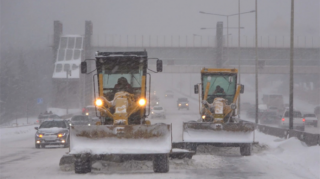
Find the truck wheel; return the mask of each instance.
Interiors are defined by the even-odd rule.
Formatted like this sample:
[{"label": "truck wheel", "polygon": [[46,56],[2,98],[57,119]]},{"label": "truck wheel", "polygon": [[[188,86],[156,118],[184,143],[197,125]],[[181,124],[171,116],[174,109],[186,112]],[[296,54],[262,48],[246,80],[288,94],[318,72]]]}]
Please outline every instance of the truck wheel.
[{"label": "truck wheel", "polygon": [[251,156],[252,150],[252,144],[251,143],[249,144],[244,144],[240,145],[240,154],[243,156]]},{"label": "truck wheel", "polygon": [[168,154],[157,154],[159,155],[154,155],[153,162],[153,171],[156,173],[167,173],[169,170],[169,165]]},{"label": "truck wheel", "polygon": [[35,148],[40,148],[40,144],[35,144]]},{"label": "truck wheel", "polygon": [[75,173],[79,174],[83,174],[91,172],[91,163],[89,159],[87,158],[88,159],[80,157],[78,159],[77,157],[74,163]]}]

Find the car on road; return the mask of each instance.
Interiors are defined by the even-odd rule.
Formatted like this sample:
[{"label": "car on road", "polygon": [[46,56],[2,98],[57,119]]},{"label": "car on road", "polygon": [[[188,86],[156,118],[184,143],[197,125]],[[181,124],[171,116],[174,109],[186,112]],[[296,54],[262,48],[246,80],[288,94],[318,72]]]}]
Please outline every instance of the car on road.
[{"label": "car on road", "polygon": [[169,90],[165,91],[165,95],[164,93],[165,98],[174,98],[174,94],[173,91]]},{"label": "car on road", "polygon": [[54,120],[43,121],[40,125],[39,127],[34,128],[38,131],[35,133],[35,148],[45,148],[46,145],[64,145],[64,147],[69,147],[70,142],[69,131],[70,128],[66,120],[60,119],[52,119]]},{"label": "car on road", "polygon": [[305,124],[307,125],[311,125],[315,127],[319,126],[318,125],[318,120],[315,114],[308,113],[310,114],[304,114],[303,117],[305,120]]},{"label": "car on road", "polygon": [[[294,110],[293,113],[293,128],[299,130],[304,131],[305,129],[305,120],[302,116],[301,112],[296,110]],[[283,128],[287,128],[288,130],[289,126],[289,108],[286,108],[286,109],[283,114],[280,122],[280,127]]]},{"label": "car on road", "polygon": [[178,110],[185,108],[185,109],[189,110],[189,103],[188,98],[178,98],[177,103]]},{"label": "car on road", "polygon": [[80,125],[91,126],[92,120],[90,120],[90,118],[86,115],[75,115],[71,118],[70,123],[69,125],[72,126]]},{"label": "car on road", "polygon": [[161,106],[154,106],[151,111],[151,118],[153,118],[160,117],[165,119],[166,118],[165,109]]},{"label": "car on road", "polygon": [[99,112],[98,108],[96,112],[96,107],[92,105],[89,105],[85,107],[82,110],[82,115],[85,115],[89,117],[89,118],[92,122],[93,123],[99,122],[101,120],[96,116],[98,115],[99,117]]}]

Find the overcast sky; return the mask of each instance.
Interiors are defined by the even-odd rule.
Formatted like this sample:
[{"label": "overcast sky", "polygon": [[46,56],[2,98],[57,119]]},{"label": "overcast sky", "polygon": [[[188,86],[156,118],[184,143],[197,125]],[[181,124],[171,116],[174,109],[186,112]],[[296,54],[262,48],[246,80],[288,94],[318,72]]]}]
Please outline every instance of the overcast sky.
[{"label": "overcast sky", "polygon": [[[63,24],[63,34],[84,34],[84,20],[91,20],[93,23],[93,33],[100,36],[109,35],[169,35],[191,35],[195,34],[204,35],[215,35],[215,30],[200,30],[201,27],[215,27],[218,21],[223,21],[226,27],[226,18],[222,17],[200,14],[199,11],[211,12],[221,14],[231,14],[238,13],[238,0],[0,0],[1,24],[1,46],[9,45],[14,47],[29,46],[36,46],[34,47],[48,46],[48,37],[53,34],[53,20],[60,20]],[[266,35],[289,36],[290,24],[290,8],[291,0],[258,0],[258,21],[259,35]],[[320,0],[295,0],[295,35],[320,37]],[[254,13],[241,15],[241,25],[245,29],[241,31],[241,35],[253,36],[255,18]],[[255,0],[241,0],[241,12],[251,11],[255,9]],[[236,27],[238,24],[238,16],[229,17],[229,27]],[[237,30],[230,30],[229,33],[237,36]]]}]

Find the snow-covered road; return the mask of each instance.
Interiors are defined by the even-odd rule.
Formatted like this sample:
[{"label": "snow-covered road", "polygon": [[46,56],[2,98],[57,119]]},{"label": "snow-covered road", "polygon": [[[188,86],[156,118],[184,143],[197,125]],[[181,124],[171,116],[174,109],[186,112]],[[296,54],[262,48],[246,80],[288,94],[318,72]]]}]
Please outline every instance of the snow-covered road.
[{"label": "snow-covered road", "polygon": [[[38,178],[57,178],[61,179],[66,178],[70,179],[87,178],[97,179],[104,178],[129,178],[133,179],[148,178],[225,178],[250,179],[257,178],[262,179],[279,178],[296,179],[300,178],[311,179],[320,179],[320,146],[308,147],[296,139],[283,140],[275,137],[269,136],[256,132],[256,138],[260,145],[255,145],[253,155],[248,157],[242,157],[239,152],[239,148],[218,148],[206,146],[199,146],[197,154],[191,160],[187,159],[183,160],[170,160],[170,169],[169,173],[161,174],[155,174],[152,170],[152,163],[148,161],[131,161],[119,164],[113,163],[97,163],[93,165],[98,169],[89,174],[80,175],[76,174],[72,171],[66,172],[59,169],[59,161],[62,155],[68,151],[68,149],[55,147],[48,147],[44,149],[36,149],[34,146],[34,126],[27,126],[16,128],[0,128],[0,179]],[[178,95],[177,93],[174,99],[161,99],[160,104],[166,108],[167,112],[167,119],[151,119],[151,123],[161,122],[173,124],[173,141],[181,141],[182,133],[182,121],[187,121],[199,119],[198,110],[198,103],[190,101],[190,111],[185,110],[177,111],[176,102]]]}]

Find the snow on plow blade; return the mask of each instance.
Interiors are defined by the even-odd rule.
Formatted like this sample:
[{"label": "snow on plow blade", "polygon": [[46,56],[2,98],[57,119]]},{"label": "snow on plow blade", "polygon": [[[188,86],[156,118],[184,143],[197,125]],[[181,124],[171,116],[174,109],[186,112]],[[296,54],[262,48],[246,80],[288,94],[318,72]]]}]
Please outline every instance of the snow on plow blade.
[{"label": "snow on plow blade", "polygon": [[171,125],[161,124],[154,125],[132,125],[120,126],[108,125],[86,126],[72,126],[70,133],[70,150],[69,154],[80,154],[84,153],[97,154],[153,154],[170,153],[172,145],[171,142]]},{"label": "snow on plow blade", "polygon": [[234,123],[220,124],[216,124],[209,122],[203,122],[199,123],[195,122],[188,122],[183,124],[183,140],[184,142],[215,143],[249,143],[253,141],[254,124],[246,123]]}]

